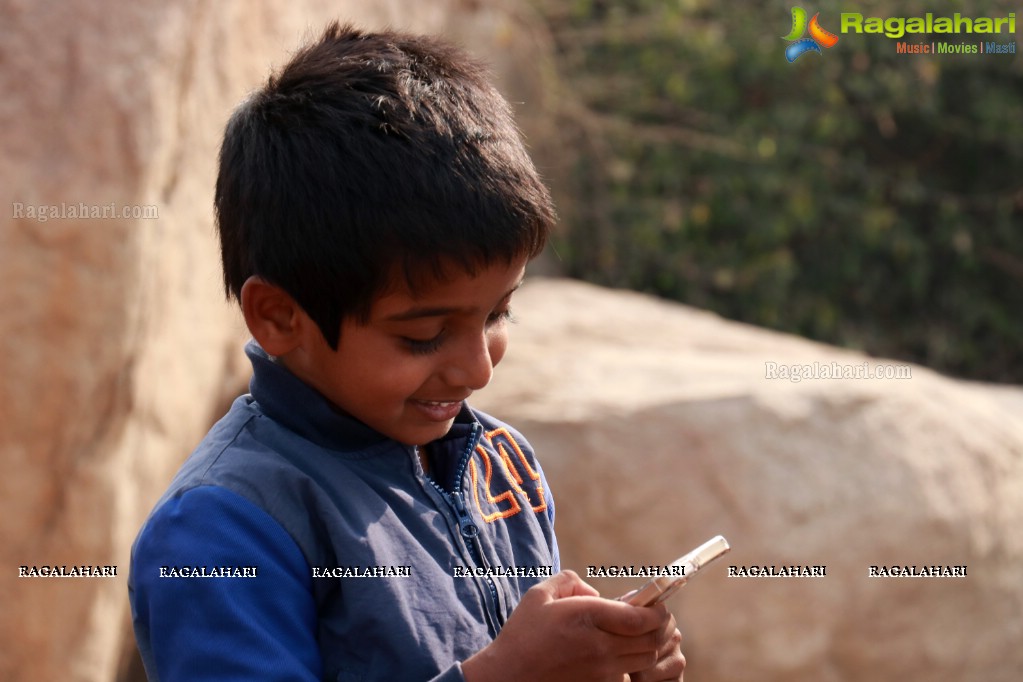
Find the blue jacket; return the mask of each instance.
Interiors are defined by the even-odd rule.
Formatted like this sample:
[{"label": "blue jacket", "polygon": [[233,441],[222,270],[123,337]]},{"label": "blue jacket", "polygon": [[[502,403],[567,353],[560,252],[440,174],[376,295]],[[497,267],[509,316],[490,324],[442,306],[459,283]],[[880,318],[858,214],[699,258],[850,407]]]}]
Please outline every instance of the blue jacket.
[{"label": "blue jacket", "polygon": [[447,436],[431,444],[430,476],[425,474],[414,449],[388,439],[333,408],[330,403],[250,342],[246,348],[254,369],[249,395],[240,397],[189,457],[143,526],[133,546],[129,588],[135,634],[149,678],[164,682],[217,680],[453,681],[462,679],[460,663],[492,640],[526,589],[560,569],[553,527],[554,507],[546,481],[528,443],[510,427],[465,405]]}]

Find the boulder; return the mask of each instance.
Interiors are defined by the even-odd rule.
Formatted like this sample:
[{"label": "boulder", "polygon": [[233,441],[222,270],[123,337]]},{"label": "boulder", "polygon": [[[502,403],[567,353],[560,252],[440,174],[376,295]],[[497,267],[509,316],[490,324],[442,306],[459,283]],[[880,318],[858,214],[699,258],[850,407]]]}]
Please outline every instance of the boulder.
[{"label": "boulder", "polygon": [[[718,532],[735,548],[673,600],[690,662],[687,680],[731,680],[1018,679],[1023,635],[1023,536],[1014,531],[1023,519],[1023,391],[950,380],[913,365],[910,379],[801,379],[805,363],[844,367],[892,363],[729,322],[684,307],[565,281],[537,280],[516,295],[520,321],[504,365],[474,403],[519,426],[537,447],[558,500],[558,525],[565,567],[663,563]],[[515,102],[541,168],[561,165],[539,122],[550,121],[543,96],[545,41],[522,4],[466,0],[353,2],[142,0],[132,3],[9,1],[0,10],[0,128],[5,162],[0,168],[0,327],[0,455],[3,459],[0,565],[0,680],[107,681],[121,676],[131,644],[125,585],[129,546],[139,526],[177,467],[247,379],[241,319],[222,297],[211,205],[217,145],[230,109],[301,41],[334,17],[448,34],[493,63],[499,87]],[[827,565],[820,578],[728,578],[728,565]],[[116,565],[117,575],[100,578],[18,578],[21,565]],[[870,566],[967,565],[963,578],[869,578]],[[592,579],[609,596],[636,587],[638,579]],[[800,382],[778,378],[798,366]]]},{"label": "boulder", "polygon": [[[529,280],[512,302],[520,322],[512,331],[510,349],[490,386],[473,398],[473,403],[518,427],[535,447],[555,496],[563,566],[585,575],[588,567],[663,565],[720,532],[731,542],[732,552],[706,568],[670,602],[683,632],[688,681],[845,682],[884,680],[1018,680],[1023,666],[1023,534],[1023,389],[953,380],[916,365],[906,366],[721,319],[715,315],[633,293],[607,290],[574,281]],[[871,567],[884,574],[893,566],[965,566],[965,577],[870,577]],[[750,567],[824,566],[819,577],[729,577],[730,565],[738,575]],[[643,583],[639,578],[592,578],[602,595],[617,596]]]},{"label": "boulder", "polygon": [[[383,1],[265,0],[212,2],[165,0],[107,3],[10,1],[0,9],[0,129],[5,161],[0,168],[0,328],[0,450],[3,460],[0,566],[0,680],[112,680],[131,647],[125,583],[130,545],[141,522],[181,462],[243,385],[247,371],[240,317],[223,299],[212,213],[212,194],[220,135],[231,109],[306,37],[318,33],[330,18],[349,19],[369,28],[393,24],[420,31],[445,33],[494,63],[498,85],[539,119],[536,34],[514,3]],[[18,578],[20,566],[65,565],[117,566],[114,577],[64,579]]]}]

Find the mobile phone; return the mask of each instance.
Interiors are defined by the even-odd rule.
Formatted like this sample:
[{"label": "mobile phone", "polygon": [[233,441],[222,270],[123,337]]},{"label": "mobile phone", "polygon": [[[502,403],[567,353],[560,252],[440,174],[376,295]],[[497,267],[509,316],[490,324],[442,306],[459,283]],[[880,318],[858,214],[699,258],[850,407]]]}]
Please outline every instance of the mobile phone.
[{"label": "mobile phone", "polygon": [[652,579],[639,588],[619,597],[619,600],[637,606],[651,606],[662,602],[671,596],[695,574],[703,566],[726,553],[730,550],[730,546],[724,536],[718,535],[673,562],[671,566],[682,567],[682,575],[674,576],[661,576]]}]

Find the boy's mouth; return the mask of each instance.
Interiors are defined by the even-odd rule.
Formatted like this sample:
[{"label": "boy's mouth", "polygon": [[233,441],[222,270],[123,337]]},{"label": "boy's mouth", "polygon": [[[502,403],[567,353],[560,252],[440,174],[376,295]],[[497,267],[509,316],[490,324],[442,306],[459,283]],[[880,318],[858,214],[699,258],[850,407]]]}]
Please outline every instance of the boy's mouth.
[{"label": "boy's mouth", "polygon": [[463,400],[451,401],[436,401],[412,399],[408,401],[424,416],[431,421],[444,422],[455,418],[461,409]]}]

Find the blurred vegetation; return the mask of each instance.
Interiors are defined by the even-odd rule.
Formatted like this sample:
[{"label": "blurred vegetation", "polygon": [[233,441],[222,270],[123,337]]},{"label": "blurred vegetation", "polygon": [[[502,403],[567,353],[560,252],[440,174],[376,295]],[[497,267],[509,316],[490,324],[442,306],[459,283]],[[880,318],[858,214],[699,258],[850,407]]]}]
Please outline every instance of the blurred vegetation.
[{"label": "blurred vegetation", "polygon": [[[791,25],[791,2],[729,4],[699,0],[534,0],[550,31],[556,54],[562,141],[573,148],[573,166],[559,198],[563,226],[555,244],[567,274],[606,285],[636,289],[713,310],[724,316],[882,355],[921,363],[950,374],[992,381],[1023,383],[1023,57],[1016,55],[898,55],[895,40],[876,35],[841,34],[837,46],[788,63],[783,55]],[[1006,2],[864,2],[853,8],[867,16],[937,16],[1004,17],[1017,8]],[[838,35],[842,5],[825,1],[816,6],[796,2]],[[978,43],[981,36],[934,36],[933,40]],[[1022,47],[1019,34],[992,37]]]}]

